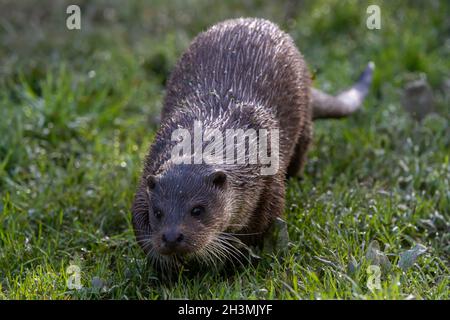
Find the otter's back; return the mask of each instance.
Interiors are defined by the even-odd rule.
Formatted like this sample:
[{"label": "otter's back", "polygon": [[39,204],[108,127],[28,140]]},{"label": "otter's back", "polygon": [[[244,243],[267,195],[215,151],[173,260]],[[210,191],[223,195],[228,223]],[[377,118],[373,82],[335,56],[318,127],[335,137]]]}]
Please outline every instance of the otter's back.
[{"label": "otter's back", "polygon": [[281,151],[284,143],[286,147],[294,145],[303,127],[310,125],[311,113],[309,106],[309,94],[310,78],[302,57],[289,35],[280,30],[276,25],[264,19],[241,19],[227,20],[212,27],[195,38],[176,66],[169,80],[163,112],[163,119],[179,108],[187,108],[193,104],[202,104],[204,114],[213,113],[219,109],[226,111],[240,102],[261,105],[276,116],[279,122],[281,143]]}]

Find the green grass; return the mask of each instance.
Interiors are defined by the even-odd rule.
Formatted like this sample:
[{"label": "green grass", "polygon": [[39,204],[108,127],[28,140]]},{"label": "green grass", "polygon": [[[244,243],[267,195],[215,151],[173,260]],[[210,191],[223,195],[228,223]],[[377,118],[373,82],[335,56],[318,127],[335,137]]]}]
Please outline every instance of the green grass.
[{"label": "green grass", "polygon": [[[0,299],[85,299],[98,298],[131,299],[183,298],[346,299],[449,299],[450,221],[450,128],[449,124],[450,38],[449,5],[448,1],[317,1],[230,1],[212,2],[204,0],[158,1],[145,5],[140,1],[80,2],[82,10],[82,31],[68,31],[65,27],[65,4],[61,2],[38,6],[30,1],[3,1],[0,5],[0,89]],[[370,59],[377,65],[373,88],[363,110],[346,120],[316,122],[314,142],[303,179],[291,179],[288,184],[286,215],[290,237],[290,244],[286,255],[263,255],[260,263],[228,277],[208,272],[190,278],[182,274],[173,286],[164,285],[148,264],[135,242],[130,222],[130,208],[142,161],[154,134],[164,91],[164,83],[177,58],[196,34],[217,21],[237,16],[257,16],[271,19],[292,35],[314,74],[316,86],[334,93],[350,84]],[[401,107],[400,94],[405,82],[425,74],[435,94],[437,114],[427,117],[423,123],[416,123]],[[376,239],[393,267],[382,273],[380,290],[371,292],[367,287],[369,261],[366,257],[368,244]],[[400,254],[420,243],[428,249],[406,272],[397,267]],[[382,30],[369,31],[365,26],[366,7],[374,2],[381,6]],[[67,269],[72,263],[81,267],[82,290],[69,290]]]}]

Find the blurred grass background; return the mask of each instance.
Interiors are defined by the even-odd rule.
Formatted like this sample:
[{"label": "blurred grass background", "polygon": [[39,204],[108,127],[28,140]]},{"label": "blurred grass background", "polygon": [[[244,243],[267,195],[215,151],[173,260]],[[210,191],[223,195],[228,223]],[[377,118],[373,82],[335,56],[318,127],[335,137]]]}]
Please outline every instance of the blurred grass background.
[{"label": "blurred grass background", "polygon": [[[0,1],[0,298],[56,299],[79,298],[288,298],[354,298],[359,299],[382,298],[395,299],[414,298],[449,299],[450,215],[450,129],[449,125],[450,57],[450,5],[448,1],[274,1],[252,0],[209,1],[205,0],[143,1],[75,1],[82,8],[81,30],[66,30],[66,7],[74,1]],[[377,66],[372,90],[363,110],[346,120],[316,122],[314,143],[303,180],[290,179],[286,212],[291,240],[288,254],[284,258],[264,256],[260,264],[228,278],[212,273],[191,278],[182,276],[174,286],[164,284],[147,264],[134,240],[130,222],[130,207],[141,164],[156,129],[166,80],[177,59],[195,35],[218,21],[241,16],[263,17],[275,22],[291,35],[308,63],[317,87],[332,93],[349,86],[371,59]],[[418,124],[401,106],[400,97],[405,83],[418,78],[427,78],[435,98],[435,112]],[[381,289],[372,293],[367,287],[367,246],[376,239],[393,266],[383,273]],[[401,254],[419,243],[425,245],[428,251],[407,271],[397,267]],[[70,263],[81,266],[83,290],[69,290],[66,284]],[[381,8],[381,30],[366,29],[367,5],[376,4]]]}]

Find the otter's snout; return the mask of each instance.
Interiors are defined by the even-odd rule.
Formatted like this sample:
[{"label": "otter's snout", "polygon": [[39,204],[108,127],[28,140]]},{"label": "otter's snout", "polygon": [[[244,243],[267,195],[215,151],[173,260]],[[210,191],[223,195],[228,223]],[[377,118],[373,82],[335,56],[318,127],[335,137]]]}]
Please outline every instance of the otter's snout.
[{"label": "otter's snout", "polygon": [[177,228],[172,228],[162,232],[161,238],[161,245],[160,250],[162,254],[171,254],[182,253],[186,250],[185,237],[183,233]]}]

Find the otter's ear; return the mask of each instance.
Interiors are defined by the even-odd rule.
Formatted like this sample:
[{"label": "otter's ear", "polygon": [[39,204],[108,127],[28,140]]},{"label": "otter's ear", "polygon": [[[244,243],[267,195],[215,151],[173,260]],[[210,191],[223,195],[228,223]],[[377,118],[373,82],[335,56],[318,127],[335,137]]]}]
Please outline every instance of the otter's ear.
[{"label": "otter's ear", "polygon": [[149,175],[145,178],[146,180],[146,184],[149,190],[153,190],[155,188],[156,182],[156,178],[155,176],[150,174],[151,175]]},{"label": "otter's ear", "polygon": [[215,186],[220,187],[224,187],[226,183],[227,179],[227,178],[226,174],[222,171],[215,171],[208,177],[209,181],[211,181]]}]

